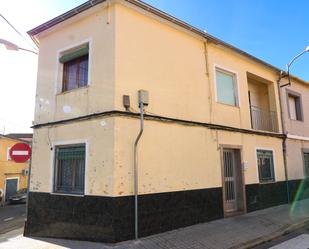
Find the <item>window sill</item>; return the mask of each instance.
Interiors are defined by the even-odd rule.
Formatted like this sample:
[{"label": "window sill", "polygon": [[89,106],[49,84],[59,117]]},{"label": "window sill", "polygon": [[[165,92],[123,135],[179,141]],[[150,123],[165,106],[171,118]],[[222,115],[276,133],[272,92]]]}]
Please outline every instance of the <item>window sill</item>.
[{"label": "window sill", "polygon": [[304,123],[304,120],[299,120],[288,118],[292,121],[297,122]]},{"label": "window sill", "polygon": [[83,197],[86,195],[84,194],[78,194],[68,193],[56,192],[52,192],[49,194],[53,195],[57,195],[68,196]]},{"label": "window sill", "polygon": [[86,84],[88,85],[81,87],[65,91],[57,93],[56,96],[60,96],[73,92],[84,89],[87,89],[89,87],[89,83]]},{"label": "window sill", "polygon": [[222,105],[230,107],[232,107],[240,109],[240,106],[238,105],[233,105],[225,103],[218,101],[216,101],[216,103]]},{"label": "window sill", "polygon": [[269,180],[264,182],[260,182],[258,183],[263,185],[266,184],[276,183],[276,181],[274,180]]}]

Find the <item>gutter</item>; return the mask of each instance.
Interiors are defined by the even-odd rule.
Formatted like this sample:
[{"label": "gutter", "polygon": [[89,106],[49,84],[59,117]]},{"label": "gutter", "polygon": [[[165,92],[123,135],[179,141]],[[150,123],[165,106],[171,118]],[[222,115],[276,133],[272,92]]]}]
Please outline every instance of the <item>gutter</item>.
[{"label": "gutter", "polygon": [[32,29],[27,32],[31,37],[36,35],[60,23],[61,23],[74,16],[89,9],[94,6],[104,2],[107,0],[90,0],[86,2],[62,14]]},{"label": "gutter", "polygon": [[[235,52],[251,59],[279,73],[285,70],[282,70],[254,56],[240,49],[217,38],[183,21],[144,2],[139,0],[123,0],[144,10],[155,15],[160,17],[181,27],[188,30],[217,45],[222,45],[222,46],[230,49]],[[108,0],[90,0],[61,15],[50,20],[27,32],[33,40],[36,40],[34,36],[60,23],[61,23],[74,16],[91,8],[92,7],[107,1]],[[289,76],[294,79],[308,84],[308,82],[302,80],[292,75]],[[39,42],[35,41],[36,45]]]}]

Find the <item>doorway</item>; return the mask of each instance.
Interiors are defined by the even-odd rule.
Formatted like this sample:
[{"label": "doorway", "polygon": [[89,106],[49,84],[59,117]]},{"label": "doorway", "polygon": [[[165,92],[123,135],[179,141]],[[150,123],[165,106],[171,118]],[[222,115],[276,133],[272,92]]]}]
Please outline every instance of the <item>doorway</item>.
[{"label": "doorway", "polygon": [[234,215],[245,212],[245,202],[243,174],[241,162],[241,154],[240,149],[228,148],[222,148],[223,170],[223,192],[224,210],[225,216],[229,216]]},{"label": "doorway", "polygon": [[18,188],[18,178],[10,178],[6,179],[5,198],[5,201],[8,201],[9,197],[13,195],[17,192]]}]

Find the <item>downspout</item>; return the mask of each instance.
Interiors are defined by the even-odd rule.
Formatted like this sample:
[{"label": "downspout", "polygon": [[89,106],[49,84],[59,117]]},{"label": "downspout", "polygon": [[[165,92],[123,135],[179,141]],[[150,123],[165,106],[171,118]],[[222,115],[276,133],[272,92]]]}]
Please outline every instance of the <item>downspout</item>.
[{"label": "downspout", "polygon": [[204,45],[204,50],[205,68],[205,73],[208,83],[208,88],[209,94],[208,92],[209,108],[209,115],[210,119],[209,122],[212,123],[212,116],[213,110],[212,101],[213,103],[212,96],[213,96],[212,92],[212,88],[210,80],[209,70],[209,66],[208,49],[208,41],[206,38],[203,43]]},{"label": "downspout", "polygon": [[280,114],[281,120],[282,130],[285,136],[284,137],[282,141],[283,157],[284,167],[286,183],[287,201],[289,204],[290,202],[290,195],[288,177],[287,162],[287,158],[286,147],[287,149],[286,142],[286,130],[284,120],[283,103],[282,104],[281,91],[280,82],[282,78],[282,73],[280,73],[280,75],[277,81],[278,92],[280,107]]},{"label": "downspout", "polygon": [[137,150],[139,141],[143,133],[144,127],[144,103],[141,101],[139,101],[140,115],[140,130],[138,135],[135,141],[134,146],[134,207],[135,227],[135,238],[137,241],[138,237],[138,161]]}]

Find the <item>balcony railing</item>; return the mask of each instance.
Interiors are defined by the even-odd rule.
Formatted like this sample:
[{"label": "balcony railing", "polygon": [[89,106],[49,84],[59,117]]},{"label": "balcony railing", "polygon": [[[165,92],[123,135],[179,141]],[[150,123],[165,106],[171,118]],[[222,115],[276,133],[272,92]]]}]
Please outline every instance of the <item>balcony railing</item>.
[{"label": "balcony railing", "polygon": [[259,130],[275,132],[278,132],[277,114],[275,111],[271,111],[265,110],[255,106],[251,106],[250,108],[251,112],[251,123],[252,129]]}]

